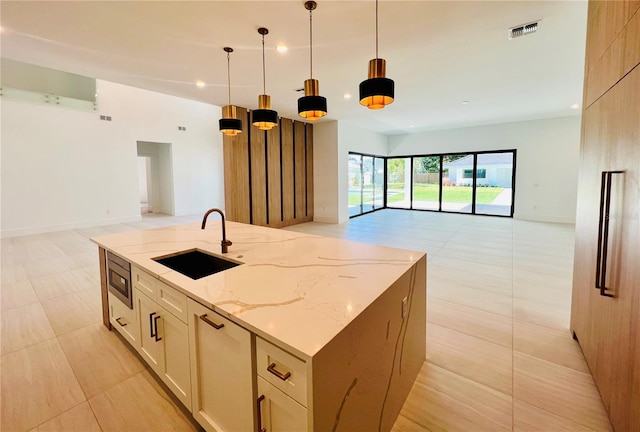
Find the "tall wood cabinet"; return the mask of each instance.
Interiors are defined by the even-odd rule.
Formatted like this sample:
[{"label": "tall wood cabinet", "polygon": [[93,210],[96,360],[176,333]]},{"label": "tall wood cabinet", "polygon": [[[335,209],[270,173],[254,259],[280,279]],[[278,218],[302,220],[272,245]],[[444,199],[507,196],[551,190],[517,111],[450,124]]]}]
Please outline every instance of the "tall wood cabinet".
[{"label": "tall wood cabinet", "polygon": [[243,122],[243,132],[235,136],[223,136],[224,177],[225,181],[225,207],[227,220],[277,228],[312,221],[314,208],[313,177],[313,125],[285,118],[279,118],[279,126],[267,131],[260,130],[251,124],[251,112],[244,108],[237,107],[237,115]]},{"label": "tall wood cabinet", "polygon": [[576,226],[576,239],[571,327],[582,349],[615,430],[621,432],[640,430],[640,68],[640,1],[590,1],[589,6],[584,102]]}]

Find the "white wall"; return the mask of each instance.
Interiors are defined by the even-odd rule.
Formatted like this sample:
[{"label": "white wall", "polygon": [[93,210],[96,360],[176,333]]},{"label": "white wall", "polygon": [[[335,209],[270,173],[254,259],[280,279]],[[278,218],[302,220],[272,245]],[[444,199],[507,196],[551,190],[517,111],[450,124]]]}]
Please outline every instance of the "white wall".
[{"label": "white wall", "polygon": [[393,136],[389,137],[389,156],[505,149],[517,149],[516,182],[516,194],[514,218],[529,220],[570,223],[575,222],[580,134],[580,116],[566,117],[430,132]]},{"label": "white wall", "polygon": [[[1,127],[1,233],[3,237],[95,225],[140,220],[140,214],[137,172],[137,141],[171,143],[172,150],[174,210],[176,215],[203,212],[207,207],[224,207],[222,140],[216,124],[221,112],[219,107],[104,81],[97,81],[99,112],[85,112],[64,108],[3,99],[1,109],[2,118]],[[112,116],[112,122],[99,120],[99,114]],[[179,131],[177,126],[185,126],[187,131]]]},{"label": "white wall", "polygon": [[138,157],[138,174],[139,196],[140,203],[150,203],[151,194],[149,194],[149,189],[151,182],[147,180],[148,175],[150,167],[150,157]]},{"label": "white wall", "polygon": [[314,221],[329,223],[338,223],[338,196],[339,192],[338,185],[338,121],[329,121],[315,124],[313,128],[313,158],[314,190]]},{"label": "white wall", "polygon": [[314,124],[314,221],[329,223],[343,223],[349,219],[348,208],[348,155],[349,151],[380,155],[387,155],[387,136],[376,133],[356,126],[344,121],[331,121]]}]

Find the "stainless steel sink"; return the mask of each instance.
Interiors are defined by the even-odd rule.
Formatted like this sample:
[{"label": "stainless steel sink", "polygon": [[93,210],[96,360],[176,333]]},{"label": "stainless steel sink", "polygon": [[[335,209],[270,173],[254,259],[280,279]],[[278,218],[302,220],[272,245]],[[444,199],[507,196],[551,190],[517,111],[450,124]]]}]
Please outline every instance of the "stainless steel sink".
[{"label": "stainless steel sink", "polygon": [[236,267],[241,264],[214,256],[196,249],[183,251],[172,254],[154,258],[151,258],[157,262],[195,280],[204,277]]}]

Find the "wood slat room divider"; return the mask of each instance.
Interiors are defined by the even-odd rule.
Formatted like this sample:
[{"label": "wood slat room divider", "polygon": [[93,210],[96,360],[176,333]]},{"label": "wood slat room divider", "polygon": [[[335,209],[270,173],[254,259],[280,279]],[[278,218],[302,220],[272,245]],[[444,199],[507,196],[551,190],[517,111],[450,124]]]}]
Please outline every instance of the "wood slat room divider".
[{"label": "wood slat room divider", "polygon": [[284,118],[280,119],[279,126],[269,131],[261,131],[250,123],[250,113],[247,109],[238,107],[238,117],[243,120],[243,132],[235,137],[223,136],[225,195],[226,216],[228,220],[278,228],[313,220],[313,125]]}]

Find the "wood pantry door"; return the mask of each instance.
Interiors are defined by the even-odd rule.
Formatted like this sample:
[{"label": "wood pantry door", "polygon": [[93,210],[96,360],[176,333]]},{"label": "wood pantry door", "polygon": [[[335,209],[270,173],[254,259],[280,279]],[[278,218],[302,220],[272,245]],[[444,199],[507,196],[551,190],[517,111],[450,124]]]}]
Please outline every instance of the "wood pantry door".
[{"label": "wood pantry door", "polygon": [[[640,94],[640,65],[586,110],[583,115],[583,124],[577,213],[573,300],[572,305],[572,329],[578,339],[615,430],[621,432],[640,430],[637,414],[632,424],[633,411],[639,410],[636,395],[640,386],[640,358],[636,358],[636,345],[640,336],[637,326],[640,307],[640,99],[630,96]],[[601,198],[602,171],[623,171],[611,176],[610,213],[608,242],[601,242],[608,248],[605,286],[612,297],[603,296],[595,286]]]}]

